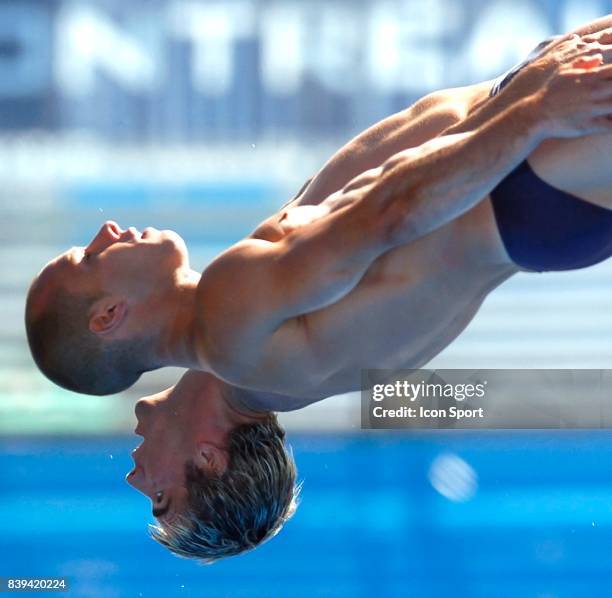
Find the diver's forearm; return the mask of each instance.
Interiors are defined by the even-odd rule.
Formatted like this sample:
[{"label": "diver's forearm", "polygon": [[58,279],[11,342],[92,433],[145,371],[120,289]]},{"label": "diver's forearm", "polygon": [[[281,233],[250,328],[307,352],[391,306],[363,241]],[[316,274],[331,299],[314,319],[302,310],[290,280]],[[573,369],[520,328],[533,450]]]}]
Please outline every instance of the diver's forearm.
[{"label": "diver's forearm", "polygon": [[455,219],[487,196],[504,177],[532,152],[545,137],[545,130],[538,120],[536,103],[528,98],[516,103],[472,132],[449,136],[438,140],[431,150],[425,146],[419,154],[398,162],[382,176],[379,184],[369,193],[379,195],[378,202],[373,197],[367,200],[378,210],[378,217],[384,219],[390,247],[405,244],[425,235]]},{"label": "diver's forearm", "polygon": [[475,104],[466,117],[459,122],[449,127],[442,132],[441,136],[451,135],[475,131],[500,114],[504,112],[522,98],[510,89],[506,89],[494,96],[490,97],[490,88],[493,82],[486,82],[489,84],[480,91],[480,96]]}]

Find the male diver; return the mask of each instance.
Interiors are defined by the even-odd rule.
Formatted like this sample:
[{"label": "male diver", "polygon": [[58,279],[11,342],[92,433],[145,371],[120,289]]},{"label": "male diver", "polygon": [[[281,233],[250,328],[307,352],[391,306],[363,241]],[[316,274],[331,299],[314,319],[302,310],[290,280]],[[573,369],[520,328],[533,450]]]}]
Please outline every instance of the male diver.
[{"label": "male diver", "polygon": [[[130,386],[142,372],[167,365],[179,365],[216,374],[191,373],[183,379],[230,401],[220,400],[200,462],[190,461],[186,487],[174,498],[163,487],[167,481],[138,464],[132,477],[142,474],[159,516],[169,527],[159,533],[176,553],[212,560],[251,548],[274,533],[294,507],[291,465],[281,454],[282,437],[267,411],[296,408],[327,396],[358,388],[361,367],[419,368],[453,340],[469,322],[488,293],[516,272],[573,269],[595,264],[612,254],[612,199],[607,154],[612,143],[612,78],[610,32],[593,33],[611,24],[609,16],[579,31],[584,37],[569,36],[549,44],[540,54],[504,79],[505,89],[489,98],[491,83],[434,94],[368,130],[337,153],[294,202],[263,223],[254,233],[219,256],[200,276],[189,268],[185,246],[175,233],[146,229],[142,235],[107,222],[87,247],[72,249],[48,264],[30,288],[26,312],[28,338],[37,365],[54,381],[73,390],[104,395]],[[270,453],[279,476],[263,468],[259,479],[239,467],[261,449]],[[250,489],[266,481],[274,503],[244,505]],[[200,528],[181,514],[181,501],[192,505],[199,500]],[[205,525],[206,514],[223,519],[223,528]],[[178,456],[184,448],[177,439],[167,450]],[[233,498],[221,493],[230,473]],[[226,433],[247,427],[249,437]],[[189,491],[205,485],[212,494]]]}]

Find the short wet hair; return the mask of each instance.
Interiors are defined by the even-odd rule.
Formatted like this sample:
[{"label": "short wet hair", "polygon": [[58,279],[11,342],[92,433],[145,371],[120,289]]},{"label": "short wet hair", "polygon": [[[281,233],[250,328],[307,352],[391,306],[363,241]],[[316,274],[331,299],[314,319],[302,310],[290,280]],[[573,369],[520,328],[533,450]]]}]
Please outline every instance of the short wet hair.
[{"label": "short wet hair", "polygon": [[275,415],[271,413],[265,422],[239,425],[229,435],[229,462],[226,471],[220,476],[209,474],[190,461],[185,466],[186,486],[188,494],[186,511],[164,526],[150,526],[150,533],[154,539],[178,556],[196,559],[203,564],[210,564],[218,560],[250,551],[276,535],[296,510],[301,486],[296,483],[297,472],[292,453],[284,443],[285,433],[278,423]]},{"label": "short wet hair", "polygon": [[43,310],[34,310],[35,283],[29,291],[26,303],[25,323],[28,342],[33,359],[43,374],[52,381],[62,387],[75,392],[94,395],[105,395],[117,393],[133,385],[145,370],[151,349],[150,339],[139,338],[119,341],[105,341],[90,332],[88,320],[89,310],[98,297],[88,294],[71,293],[60,287],[49,290]]}]

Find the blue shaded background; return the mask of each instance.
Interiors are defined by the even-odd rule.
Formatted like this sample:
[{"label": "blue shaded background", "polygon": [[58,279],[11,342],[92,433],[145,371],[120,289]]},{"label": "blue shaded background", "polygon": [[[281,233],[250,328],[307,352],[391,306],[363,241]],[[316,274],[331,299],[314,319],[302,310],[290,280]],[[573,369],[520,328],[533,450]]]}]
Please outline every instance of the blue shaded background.
[{"label": "blue shaded background", "polygon": [[[121,478],[130,467],[128,453],[134,442],[121,438],[47,440],[23,439],[2,442],[0,462],[4,487],[0,504],[3,522],[0,543],[4,571],[11,575],[68,576],[75,596],[343,597],[412,596],[500,597],[504,596],[543,597],[608,596],[612,588],[612,466],[608,460],[612,447],[612,432],[557,433],[442,433],[432,434],[296,435],[291,439],[303,484],[302,506],[277,537],[253,553],[205,567],[172,556],[145,536],[147,501],[130,490]],[[476,471],[478,482],[474,497],[463,502],[449,501],[434,490],[427,478],[432,462],[442,454],[456,454]]]},{"label": "blue shaded background", "polygon": [[[287,425],[304,485],[301,508],[278,537],[251,554],[206,568],[173,557],[146,536],[150,504],[122,481],[131,464],[132,400],[175,383],[178,373],[166,370],[147,376],[123,397],[81,397],[56,388],[36,371],[25,344],[22,321],[24,297],[31,278],[50,257],[72,245],[86,244],[106,217],[123,225],[173,227],[186,238],[197,270],[281,205],[353,134],[435,89],[476,82],[500,74],[542,39],[612,10],[612,0],[336,0],[228,1],[132,0],[67,1],[2,0],[0,8],[0,435],[0,575],[69,576],[73,596],[336,597],[436,596],[557,598],[612,595],[611,432],[508,433],[351,434],[350,407],[336,398],[299,413]],[[612,353],[612,263],[578,273],[518,278],[493,294],[468,330],[437,358],[436,367],[609,367]],[[218,9],[231,41],[209,48],[208,81],[195,76],[199,42],[214,39],[214,29],[197,39],[183,36],[190,19],[211,19]],[[432,467],[458,456],[473,475],[468,489],[457,471],[441,468],[450,499],[432,485]],[[122,52],[124,41],[156,66],[155,78],[144,86]],[[278,90],[290,70],[300,61],[304,68],[292,89]],[[92,44],[99,54],[84,71],[74,71]],[[217,77],[229,55],[231,67],[226,87],[220,91]],[[303,36],[298,55],[287,50],[297,33]],[[265,62],[266,48],[276,50],[277,63]],[[111,30],[111,52],[99,42]]]}]

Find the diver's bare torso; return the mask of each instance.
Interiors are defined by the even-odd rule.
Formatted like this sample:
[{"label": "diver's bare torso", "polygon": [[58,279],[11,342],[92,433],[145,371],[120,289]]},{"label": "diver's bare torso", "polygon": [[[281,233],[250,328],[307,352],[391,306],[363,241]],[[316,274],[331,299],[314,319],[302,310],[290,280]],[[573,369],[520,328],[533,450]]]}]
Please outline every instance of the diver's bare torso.
[{"label": "diver's bare torso", "polygon": [[[214,360],[204,345],[223,347],[223,333],[233,325],[226,322],[222,333],[209,336],[203,344],[206,368],[235,385],[312,400],[358,388],[361,368],[413,368],[423,366],[456,338],[472,319],[489,292],[520,269],[509,259],[499,235],[489,197],[485,198],[466,213],[424,237],[384,254],[373,263],[358,284],[343,298],[325,307],[287,319],[257,348],[257,365],[235,367],[239,360]],[[347,199],[341,190],[353,177],[383,162],[400,150],[417,146],[441,134],[487,100],[491,84],[484,84],[432,94],[405,112],[384,121],[340,150],[310,183],[298,199],[261,224],[243,243],[256,242],[278,243],[294,231],[340,208]],[[541,178],[581,197],[607,207],[612,205],[609,181],[601,175],[602,161],[609,153],[587,151],[598,144],[597,138],[579,138],[570,140],[552,140],[531,155],[529,161]],[[558,157],[568,153],[568,148],[590,156],[587,161],[597,172],[598,189],[572,187],[572,178],[557,184]],[[598,143],[610,144],[610,136]],[[239,280],[234,291],[241,293]],[[229,352],[219,348],[219,356]]]},{"label": "diver's bare torso", "polygon": [[[361,368],[419,368],[447,346],[470,322],[488,293],[517,270],[508,258],[498,233],[490,202],[486,197],[482,202],[454,221],[411,244],[388,252],[376,260],[355,288],[346,296],[332,305],[285,321],[259,349],[258,367],[237,372],[223,369],[223,364],[211,363],[213,371],[233,384],[301,397],[320,398],[359,387]],[[281,241],[286,235],[340,207],[345,200],[342,192],[332,193],[344,186],[355,175],[341,167],[324,169],[309,185],[300,198],[261,224],[245,242],[254,239],[273,243]],[[390,142],[385,155],[376,156],[377,164],[398,151],[432,138],[463,117],[468,108],[483,97],[484,86],[476,86],[457,93],[452,97],[444,95],[428,99],[428,105],[419,113],[418,132],[406,132]],[[327,198],[316,205],[315,193]],[[383,132],[391,137],[396,130]]]},{"label": "diver's bare torso", "polygon": [[[376,260],[355,289],[337,303],[286,322],[275,333],[268,346],[263,348],[264,354],[257,372],[263,378],[245,380],[247,386],[255,387],[272,379],[279,385],[274,391],[303,396],[326,396],[358,387],[361,368],[415,368],[425,364],[456,338],[474,316],[487,294],[517,270],[510,261],[499,237],[489,200],[485,200],[457,220],[407,246],[390,251]],[[295,227],[303,226],[310,218],[317,218],[317,211],[310,206],[286,208],[278,216],[274,234],[270,235],[271,228],[254,233],[259,238],[275,241]],[[323,202],[321,210],[328,208]]]}]

